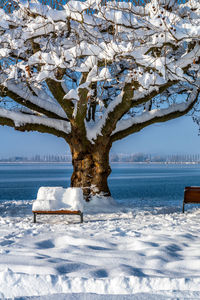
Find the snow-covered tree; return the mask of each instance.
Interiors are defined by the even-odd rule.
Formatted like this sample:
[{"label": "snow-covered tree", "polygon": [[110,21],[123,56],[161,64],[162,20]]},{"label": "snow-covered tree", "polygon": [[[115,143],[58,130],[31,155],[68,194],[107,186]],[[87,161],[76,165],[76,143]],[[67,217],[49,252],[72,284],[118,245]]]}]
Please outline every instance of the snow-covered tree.
[{"label": "snow-covered tree", "polygon": [[70,146],[74,170],[71,180],[71,186],[82,187],[86,196],[97,194],[111,195],[106,181],[111,171],[109,164],[109,152],[113,143],[154,123],[167,121],[182,116],[198,105],[200,86],[200,0],[190,0],[181,4],[174,0],[153,0],[140,7],[131,2],[100,1],[88,0],[86,1],[70,1],[57,10],[36,1],[17,2],[18,8],[11,13],[0,10],[0,90],[1,94],[0,111],[0,124],[9,126],[21,131],[35,131],[53,134],[64,139]]}]

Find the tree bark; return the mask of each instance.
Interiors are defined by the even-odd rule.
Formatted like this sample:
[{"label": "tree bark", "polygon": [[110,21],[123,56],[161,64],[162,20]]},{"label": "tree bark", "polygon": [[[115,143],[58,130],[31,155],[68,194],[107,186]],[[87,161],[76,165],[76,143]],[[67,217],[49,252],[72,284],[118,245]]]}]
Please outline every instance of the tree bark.
[{"label": "tree bark", "polygon": [[76,145],[71,145],[73,172],[71,179],[71,187],[82,187],[84,195],[86,201],[89,201],[91,197],[97,194],[101,194],[103,196],[110,196],[111,194],[108,186],[107,179],[111,172],[111,169],[109,163],[109,153],[110,147],[101,146],[101,145],[93,147],[90,149],[85,150],[81,149],[77,149]]}]

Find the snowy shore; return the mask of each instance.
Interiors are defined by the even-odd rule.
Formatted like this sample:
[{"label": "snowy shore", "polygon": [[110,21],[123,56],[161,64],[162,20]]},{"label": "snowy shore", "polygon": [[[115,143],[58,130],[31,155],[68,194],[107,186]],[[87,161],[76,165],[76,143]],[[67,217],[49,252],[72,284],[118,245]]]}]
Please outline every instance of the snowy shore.
[{"label": "snowy shore", "polygon": [[181,207],[173,207],[134,209],[117,206],[106,212],[86,211],[83,224],[79,224],[79,216],[39,216],[37,225],[32,223],[32,201],[0,201],[0,298],[29,299],[86,299],[132,299],[133,294],[135,299],[200,299],[200,210],[197,206],[186,208],[186,214],[181,214]]}]

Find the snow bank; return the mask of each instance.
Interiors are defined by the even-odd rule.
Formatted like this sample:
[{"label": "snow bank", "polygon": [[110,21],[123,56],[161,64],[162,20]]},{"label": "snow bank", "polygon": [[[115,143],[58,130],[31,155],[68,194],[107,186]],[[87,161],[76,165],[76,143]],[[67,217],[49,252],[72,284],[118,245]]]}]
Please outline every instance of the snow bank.
[{"label": "snow bank", "polygon": [[[32,295],[39,296],[49,295],[58,293],[55,299],[59,299],[59,293],[73,294],[80,293],[92,293],[94,298],[90,299],[96,299],[94,294],[108,295],[106,294],[117,295],[121,295],[132,294],[134,300],[134,294],[143,292],[144,293],[156,293],[160,292],[161,297],[166,294],[169,294],[169,287],[171,290],[171,295],[176,294],[183,296],[185,292],[191,295],[191,291],[195,290],[195,295],[200,296],[200,278],[184,279],[186,278],[178,278],[152,277],[142,278],[135,276],[126,277],[100,278],[85,278],[81,277],[71,278],[66,276],[44,275],[31,275],[16,273],[9,269],[6,270],[0,273],[1,289],[7,292],[1,294],[3,297],[0,299],[4,299],[4,296],[10,298],[14,295],[20,297]],[[8,290],[7,288],[8,284],[12,288]],[[138,299],[149,299],[142,297]],[[83,299],[87,299],[82,295]],[[181,291],[178,294],[177,291]],[[178,299],[177,297],[172,299]],[[121,299],[119,296],[118,300]]]},{"label": "snow bank", "polygon": [[42,210],[40,211],[47,210],[49,211],[54,210],[59,210],[63,209],[72,210],[78,210],[83,211],[83,204],[84,202],[82,189],[80,188],[67,188],[67,189],[60,187],[40,187],[37,194],[37,198],[33,203],[32,209],[33,211]]}]

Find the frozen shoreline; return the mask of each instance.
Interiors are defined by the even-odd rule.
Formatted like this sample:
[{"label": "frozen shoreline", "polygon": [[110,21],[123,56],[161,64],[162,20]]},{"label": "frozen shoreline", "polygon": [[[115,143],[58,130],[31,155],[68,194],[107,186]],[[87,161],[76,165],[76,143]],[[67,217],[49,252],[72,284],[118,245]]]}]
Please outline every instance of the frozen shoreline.
[{"label": "frozen shoreline", "polygon": [[[101,295],[101,299],[117,299],[116,295],[132,295],[139,299],[176,299],[176,297],[184,297],[184,299],[198,299],[200,295],[200,244],[199,239],[200,229],[199,225],[200,211],[198,207],[189,208],[183,215],[178,207],[167,207],[147,209],[132,209],[118,206],[113,213],[111,207],[106,211],[97,213],[93,212],[86,212],[84,224],[80,224],[78,216],[39,216],[37,224],[32,224],[31,201],[0,201],[0,298],[34,297],[41,296],[57,299],[59,293],[59,299],[98,299],[95,294]],[[118,299],[124,299],[120,296]]]},{"label": "frozen shoreline", "polygon": [[[199,161],[177,162],[142,162],[124,161],[110,161],[110,164],[116,165],[119,164],[124,164],[143,165],[199,165],[200,163]],[[13,164],[17,165],[17,164],[21,165],[22,164],[50,164],[48,165],[55,164],[53,165],[58,164],[71,165],[72,169],[73,167],[72,162],[68,161],[65,162],[63,161],[54,162],[38,161],[0,161],[0,165],[7,164],[5,165]]]}]

